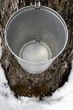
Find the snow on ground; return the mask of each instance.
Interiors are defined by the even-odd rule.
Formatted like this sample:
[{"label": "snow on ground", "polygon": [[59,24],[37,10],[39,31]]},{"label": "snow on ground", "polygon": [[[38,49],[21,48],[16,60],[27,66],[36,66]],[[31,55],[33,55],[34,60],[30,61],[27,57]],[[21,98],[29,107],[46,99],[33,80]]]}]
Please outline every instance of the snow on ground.
[{"label": "snow on ground", "polygon": [[[50,97],[45,97],[44,96],[43,101],[39,101],[39,98],[36,99],[35,97],[30,98],[26,97],[19,97],[18,99],[15,97],[13,92],[11,91],[5,76],[3,68],[2,68],[0,64],[0,110],[66,110],[64,109],[69,110],[73,110],[73,61],[72,63],[72,69],[68,80],[64,85],[64,86],[56,90],[56,92]],[[0,56],[1,58],[1,53],[2,51],[0,46],[0,48]]]}]

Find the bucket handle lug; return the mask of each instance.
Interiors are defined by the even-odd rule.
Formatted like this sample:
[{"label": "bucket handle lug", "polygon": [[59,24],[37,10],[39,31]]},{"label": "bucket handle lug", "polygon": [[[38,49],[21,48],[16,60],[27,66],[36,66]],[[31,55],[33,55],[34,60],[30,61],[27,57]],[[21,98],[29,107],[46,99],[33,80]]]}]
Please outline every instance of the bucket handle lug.
[{"label": "bucket handle lug", "polygon": [[40,9],[41,4],[40,6],[40,0],[35,0],[35,9]]}]

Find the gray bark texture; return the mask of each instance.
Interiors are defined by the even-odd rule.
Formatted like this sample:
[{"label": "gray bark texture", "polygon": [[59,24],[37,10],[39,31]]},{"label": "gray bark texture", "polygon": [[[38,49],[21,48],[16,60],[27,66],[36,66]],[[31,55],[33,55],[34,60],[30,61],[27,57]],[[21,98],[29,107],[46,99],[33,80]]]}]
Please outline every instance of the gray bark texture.
[{"label": "gray bark texture", "polygon": [[53,63],[46,71],[40,74],[30,74],[28,73],[24,70],[22,68],[16,59],[12,54],[7,47],[5,43],[4,34],[4,29],[7,22],[10,16],[17,10],[22,7],[26,5],[30,5],[30,3],[34,4],[34,0],[0,0],[0,36],[2,40],[2,48],[3,52],[2,53],[2,57],[0,61],[3,68],[5,72],[6,77],[8,81],[9,87],[10,85],[11,90],[13,90],[16,96],[34,96],[38,97],[39,96],[40,98],[46,96],[52,95],[53,92],[57,89],[61,87],[68,79],[69,74],[71,69],[71,64],[73,57],[73,0],[41,0],[41,4],[44,5],[48,6],[52,8],[58,12],[63,17],[67,24],[69,32],[69,37],[67,45],[65,49],[62,53]]}]

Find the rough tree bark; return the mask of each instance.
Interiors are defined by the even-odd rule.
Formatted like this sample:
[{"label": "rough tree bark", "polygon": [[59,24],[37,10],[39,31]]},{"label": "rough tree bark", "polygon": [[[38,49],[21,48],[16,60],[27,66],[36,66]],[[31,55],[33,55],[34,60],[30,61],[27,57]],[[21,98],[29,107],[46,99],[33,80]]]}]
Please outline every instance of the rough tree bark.
[{"label": "rough tree bark", "polygon": [[41,0],[41,4],[46,5],[52,8],[62,15],[62,16],[66,22],[69,30],[69,36],[68,43],[64,51],[63,52],[46,71],[40,74],[36,75],[30,74],[28,73],[24,70],[21,67],[18,63],[18,62],[15,58],[11,53],[7,47],[5,43],[4,34],[4,29],[7,22],[7,21],[12,14],[17,10],[22,7],[26,5],[29,5],[31,1],[32,2],[34,3],[34,0],[0,0],[0,36],[2,40],[2,47],[3,51],[1,61],[2,66],[4,69],[6,77],[8,81],[8,83],[11,89],[14,91],[15,95],[33,96],[38,96],[40,97],[50,95],[58,88],[62,86],[68,78],[69,72],[70,74],[71,66],[71,62],[73,58],[73,0]]}]

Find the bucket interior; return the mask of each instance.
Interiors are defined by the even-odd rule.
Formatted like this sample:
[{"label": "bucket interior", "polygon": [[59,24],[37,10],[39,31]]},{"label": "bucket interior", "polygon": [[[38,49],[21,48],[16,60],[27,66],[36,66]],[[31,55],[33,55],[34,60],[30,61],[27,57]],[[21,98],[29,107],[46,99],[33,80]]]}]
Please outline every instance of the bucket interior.
[{"label": "bucket interior", "polygon": [[[8,44],[11,50],[18,56],[25,60],[29,60],[33,61],[35,58],[36,60],[34,61],[43,61],[42,59],[47,60],[52,58],[59,54],[63,48],[65,44],[66,38],[65,31],[62,21],[50,11],[42,8],[38,9],[32,8],[27,9],[29,8],[22,10],[18,13],[15,14],[9,22],[7,28],[7,36],[6,34]],[[28,48],[26,49],[30,50],[25,52],[25,49],[26,51],[25,47],[29,47],[30,46],[26,44],[31,44],[31,45],[33,44],[34,45],[30,47],[32,48]],[[39,56],[37,57],[41,59],[39,59],[38,59],[34,56]],[[43,51],[41,55],[41,50],[43,50]],[[33,43],[34,41],[36,43]],[[35,46],[38,45],[37,47]],[[39,47],[40,49],[37,48]],[[34,50],[39,50],[37,51]],[[32,53],[30,52],[33,51]],[[29,56],[28,54],[29,51]],[[32,59],[31,57],[32,54]],[[31,41],[32,43],[30,43]],[[48,46],[48,49],[47,48]],[[48,54],[47,52],[48,51]]]}]

